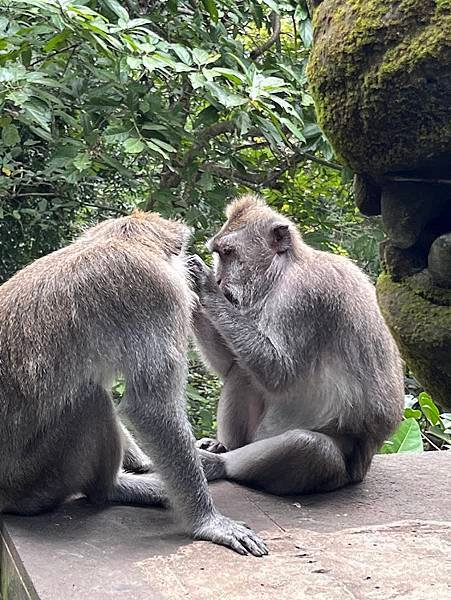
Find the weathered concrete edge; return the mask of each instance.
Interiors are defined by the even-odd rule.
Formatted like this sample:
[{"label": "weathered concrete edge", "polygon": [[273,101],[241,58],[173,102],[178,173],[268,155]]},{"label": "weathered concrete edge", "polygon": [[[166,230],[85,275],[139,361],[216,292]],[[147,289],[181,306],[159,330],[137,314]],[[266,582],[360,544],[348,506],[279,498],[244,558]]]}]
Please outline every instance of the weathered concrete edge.
[{"label": "weathered concrete edge", "polygon": [[39,597],[29,577],[21,560],[7,531],[2,518],[0,516],[0,600],[39,600]]}]

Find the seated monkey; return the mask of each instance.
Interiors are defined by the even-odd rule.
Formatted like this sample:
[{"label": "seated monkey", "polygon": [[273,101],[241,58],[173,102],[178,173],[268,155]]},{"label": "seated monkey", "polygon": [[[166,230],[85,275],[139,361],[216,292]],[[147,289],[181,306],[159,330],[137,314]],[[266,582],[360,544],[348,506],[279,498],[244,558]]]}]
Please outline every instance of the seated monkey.
[{"label": "seated monkey", "polygon": [[203,357],[224,382],[219,402],[217,440],[200,440],[199,447],[208,480],[224,478],[233,480],[277,494],[292,494],[332,490],[363,479],[377,450],[401,419],[403,403],[403,380],[400,356],[377,305],[374,287],[364,274],[349,259],[313,249],[305,244],[293,223],[271,209],[258,197],[245,195],[227,208],[227,222],[208,244],[216,259],[213,272],[196,256],[190,262],[199,300],[194,317],[195,336]]}]

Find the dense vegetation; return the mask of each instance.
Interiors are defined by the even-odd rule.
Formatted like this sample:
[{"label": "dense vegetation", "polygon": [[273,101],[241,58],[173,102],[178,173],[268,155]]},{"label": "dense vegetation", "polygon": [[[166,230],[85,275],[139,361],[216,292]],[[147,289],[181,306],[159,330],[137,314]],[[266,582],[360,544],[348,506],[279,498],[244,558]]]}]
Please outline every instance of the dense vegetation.
[{"label": "dense vegetation", "polygon": [[[149,3],[143,0],[0,0],[0,245],[0,282],[26,263],[66,243],[82,227],[103,218],[129,212],[134,207],[156,210],[167,216],[180,216],[196,229],[193,245],[202,252],[202,243],[220,223],[225,202],[239,191],[258,190],[270,203],[297,222],[307,241],[315,246],[351,256],[374,278],[379,268],[377,246],[382,234],[378,221],[365,220],[353,206],[348,173],[335,162],[331,148],[318,127],[304,71],[312,38],[312,28],[305,1],[166,0]],[[194,360],[188,389],[190,415],[198,436],[214,431],[214,406],[220,384]],[[431,422],[422,405],[421,411],[407,415],[423,428],[440,426],[439,421]],[[448,436],[446,417],[440,419],[442,436]]]}]

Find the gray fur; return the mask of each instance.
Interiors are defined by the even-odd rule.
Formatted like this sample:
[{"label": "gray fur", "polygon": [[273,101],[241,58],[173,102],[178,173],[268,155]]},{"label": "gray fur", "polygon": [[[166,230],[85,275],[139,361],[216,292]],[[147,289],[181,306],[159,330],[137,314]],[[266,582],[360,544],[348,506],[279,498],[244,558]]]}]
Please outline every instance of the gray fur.
[{"label": "gray fur", "polygon": [[199,259],[192,261],[191,269],[196,282],[199,300],[194,319],[197,343],[207,363],[220,375],[224,383],[218,409],[218,441],[201,440],[199,446],[207,479],[230,478],[280,495],[329,490],[363,479],[377,450],[401,420],[403,401],[403,380],[400,356],[377,305],[374,287],[363,273],[349,259],[316,250],[306,245],[292,223],[266,206],[259,198],[247,196],[234,202],[228,210],[228,221],[209,243],[209,248],[217,253],[214,275]]},{"label": "gray fur", "polygon": [[[189,232],[185,226],[150,213],[138,213],[128,217],[107,221],[89,230],[71,245],[38,260],[19,272],[0,288],[0,512],[33,514],[53,507],[74,494],[84,494],[93,502],[122,502],[155,505],[167,502],[166,493],[194,536],[229,546],[239,553],[266,554],[265,545],[248,529],[220,515],[214,508],[184,409],[183,399],[187,367],[186,359],[193,295],[187,283],[183,254]],[[123,407],[132,423],[150,443],[157,473],[134,475],[121,470],[145,471],[151,466],[149,460],[119,421],[107,391],[115,374],[122,374],[127,382]]]}]

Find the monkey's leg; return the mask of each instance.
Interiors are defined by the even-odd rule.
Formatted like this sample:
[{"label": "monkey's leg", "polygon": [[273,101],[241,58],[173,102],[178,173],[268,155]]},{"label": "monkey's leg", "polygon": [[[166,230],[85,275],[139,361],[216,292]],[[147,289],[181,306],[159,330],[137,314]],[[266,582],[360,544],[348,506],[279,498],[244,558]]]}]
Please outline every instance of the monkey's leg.
[{"label": "monkey's leg", "polygon": [[161,364],[155,365],[155,356],[153,360],[153,369],[133,373],[125,400],[129,418],[147,435],[152,447],[152,454],[157,468],[169,490],[171,503],[184,518],[187,525],[195,538],[207,540],[230,547],[241,554],[251,553],[259,557],[267,553],[265,545],[252,531],[220,514],[214,507],[194,444],[194,439],[182,402],[186,368],[183,354],[176,361],[176,351],[172,348],[166,352],[161,351],[161,355],[164,359]]},{"label": "monkey's leg", "polygon": [[[84,486],[84,491],[90,501],[97,504],[102,503],[115,502],[129,504],[151,505],[153,506],[166,504],[166,495],[161,481],[157,475],[151,474],[136,475],[120,472],[121,456],[123,461],[124,441],[127,445],[125,451],[129,457],[137,450],[138,458],[146,457],[117,417],[113,408],[111,407],[110,421],[104,415],[103,428],[96,427],[97,441],[97,455],[94,460],[95,467],[95,477]],[[103,393],[103,405],[107,405],[108,394],[102,389],[97,395],[97,403],[101,401],[100,397]]]},{"label": "monkey's leg", "polygon": [[344,456],[336,441],[327,435],[306,430],[291,430],[280,435],[255,442],[235,450],[222,454],[214,454],[200,450],[203,467],[208,480],[225,478],[255,487],[274,494],[283,495],[327,491],[339,488],[349,482]]},{"label": "monkey's leg", "polygon": [[141,473],[151,472],[154,470],[150,458],[142,451],[131,434],[121,421],[121,433],[124,452],[122,465],[124,470],[128,472]]},{"label": "monkey's leg", "polygon": [[126,473],[120,473],[118,476],[108,500],[114,502],[129,504],[149,505],[158,506],[158,505],[165,506],[168,504],[166,494],[163,483],[156,474],[149,474],[137,475]]},{"label": "monkey's leg", "polygon": [[[95,501],[106,501],[112,492],[120,468],[123,451],[119,425],[110,397],[101,386],[89,385],[82,389],[77,397],[72,397],[72,402],[65,412],[60,412],[53,428],[39,435],[24,455],[24,465],[33,476],[23,482],[17,477],[15,488],[7,507],[6,511],[22,514],[35,514],[52,508],[61,503],[70,496],[83,493]],[[55,398],[48,405],[59,403],[61,399]]]},{"label": "monkey's leg", "polygon": [[250,383],[245,374],[239,369],[238,365],[233,365],[228,376],[225,380],[218,404],[217,413],[217,439],[204,438],[196,442],[196,447],[211,452],[220,453],[246,446],[252,439],[256,425],[259,421],[264,406],[261,396]]}]

